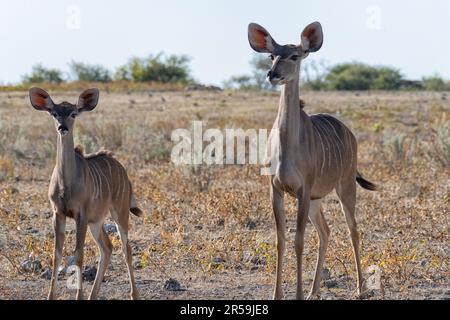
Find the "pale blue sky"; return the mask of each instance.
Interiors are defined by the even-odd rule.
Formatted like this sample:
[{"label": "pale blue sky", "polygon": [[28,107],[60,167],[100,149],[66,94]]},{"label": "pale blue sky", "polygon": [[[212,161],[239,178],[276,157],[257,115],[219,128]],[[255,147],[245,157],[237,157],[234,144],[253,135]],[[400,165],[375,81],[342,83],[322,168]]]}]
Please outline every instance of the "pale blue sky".
[{"label": "pale blue sky", "polygon": [[[249,62],[253,53],[247,42],[247,26],[249,22],[257,22],[264,26],[280,44],[297,43],[304,25],[316,20],[322,22],[325,38],[324,45],[318,53],[311,55],[311,59],[324,60],[331,64],[348,61],[360,61],[372,64],[382,64],[398,67],[408,78],[419,78],[424,75],[438,74],[450,79],[450,1],[442,0],[421,1],[417,0],[341,0],[285,0],[281,1],[255,0],[159,0],[132,0],[126,1],[88,0],[0,0],[0,38],[2,44],[0,52],[0,82],[18,82],[22,75],[29,72],[33,64],[41,62],[46,66],[67,70],[67,63],[72,60],[103,65],[112,69],[124,63],[132,56],[143,56],[161,51],[169,53],[186,54],[192,58],[191,67],[193,76],[198,80],[205,83],[219,84],[230,76],[249,72]],[[80,28],[72,30],[66,26],[71,16],[67,11],[72,4],[80,9]],[[380,25],[381,29],[377,29],[377,17],[367,9],[374,5],[379,8],[381,14]]]}]

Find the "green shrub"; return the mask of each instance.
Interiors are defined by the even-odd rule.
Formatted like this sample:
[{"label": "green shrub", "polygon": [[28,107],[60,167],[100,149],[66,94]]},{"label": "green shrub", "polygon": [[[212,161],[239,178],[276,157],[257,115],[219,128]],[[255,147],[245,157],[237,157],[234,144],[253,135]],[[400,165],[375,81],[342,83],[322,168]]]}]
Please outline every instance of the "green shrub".
[{"label": "green shrub", "polygon": [[346,63],[337,65],[330,70],[330,72],[325,79],[328,88],[332,90],[396,90],[400,88],[402,77],[399,71],[395,69],[387,67],[375,67],[360,63]]},{"label": "green shrub", "polygon": [[324,80],[320,79],[315,79],[313,80],[312,80],[301,82],[301,85],[302,89],[308,90],[319,91],[327,90],[328,89],[328,85],[327,84]]},{"label": "green shrub", "polygon": [[52,69],[46,68],[41,64],[37,64],[32,67],[31,74],[22,76],[22,82],[26,84],[39,83],[45,83],[43,82],[54,84],[59,84],[64,82],[63,74],[60,70],[56,69]]},{"label": "green shrub", "polygon": [[267,72],[272,68],[272,61],[268,56],[264,55],[255,54],[250,63],[252,70],[252,77],[255,84],[256,88],[263,90],[270,90],[274,87],[266,80],[267,76]]},{"label": "green shrub", "polygon": [[232,77],[228,80],[223,83],[223,87],[226,89],[248,90],[256,89],[257,87],[251,76],[247,75],[243,75],[239,76],[234,76]]},{"label": "green shrub", "polygon": [[371,89],[376,90],[397,90],[400,88],[402,77],[398,70],[387,67],[377,67],[376,70],[376,76],[372,82]]},{"label": "green shrub", "polygon": [[301,82],[302,89],[318,91],[327,90],[327,83],[325,80],[330,71],[330,67],[326,62],[322,60],[318,61],[312,60],[305,60],[302,64],[302,69],[301,73],[302,77]]},{"label": "green shrub", "polygon": [[102,82],[104,83],[111,82],[112,79],[110,71],[102,66],[98,65],[92,65],[86,64],[79,62],[72,61],[69,65],[73,79],[76,81],[91,82]]},{"label": "green shrub", "polygon": [[422,81],[424,88],[428,91],[442,91],[446,89],[446,84],[444,80],[440,77],[436,75],[429,77],[424,77],[423,76]]},{"label": "green shrub", "polygon": [[151,55],[147,58],[142,58],[134,57],[125,65],[118,68],[115,74],[115,80],[131,80],[137,82],[150,82],[173,83],[188,83],[192,81],[190,76],[189,63],[190,59],[184,55],[172,55],[166,56],[162,53],[155,55]]}]

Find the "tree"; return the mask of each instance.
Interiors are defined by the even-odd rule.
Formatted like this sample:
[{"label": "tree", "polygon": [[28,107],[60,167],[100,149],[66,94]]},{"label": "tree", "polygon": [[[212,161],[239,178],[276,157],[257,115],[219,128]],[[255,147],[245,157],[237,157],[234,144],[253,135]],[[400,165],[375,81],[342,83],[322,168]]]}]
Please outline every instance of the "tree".
[{"label": "tree", "polygon": [[114,80],[120,81],[124,80],[131,81],[132,79],[128,65],[124,65],[117,68],[114,74]]},{"label": "tree", "polygon": [[442,91],[446,89],[446,85],[444,80],[439,76],[435,75],[433,76],[428,77],[424,77],[423,76],[422,81],[424,88],[428,91]]},{"label": "tree", "polygon": [[395,90],[399,89],[403,79],[399,71],[395,69],[387,67],[375,67],[360,63],[345,63],[334,66],[326,77],[327,87],[332,90]]},{"label": "tree", "polygon": [[230,89],[247,90],[255,89],[255,85],[253,80],[251,76],[247,75],[243,75],[239,76],[234,76],[232,77],[228,80],[223,83],[223,87],[226,89]]},{"label": "tree", "polygon": [[102,66],[98,65],[92,65],[86,64],[79,62],[72,61],[69,65],[72,75],[75,81],[96,82],[101,82],[106,83],[112,81],[111,72]]},{"label": "tree", "polygon": [[188,83],[192,81],[190,75],[189,65],[190,59],[184,55],[172,55],[166,56],[162,53],[155,55],[151,55],[147,58],[141,58],[135,57],[129,60],[127,64],[118,68],[115,74],[115,80],[131,80],[137,82],[149,82],[149,81],[165,83]]},{"label": "tree", "polygon": [[255,83],[256,88],[263,90],[273,90],[274,88],[267,80],[267,73],[272,67],[272,61],[268,57],[263,55],[255,54],[253,58],[251,59],[250,64],[252,68],[252,76]]},{"label": "tree", "polygon": [[22,82],[27,84],[48,82],[46,83],[59,84],[64,82],[63,74],[60,70],[56,69],[52,69],[46,68],[41,64],[37,64],[32,67],[32,73],[22,77]]},{"label": "tree", "polygon": [[365,65],[361,64],[345,63],[347,64],[341,64],[333,67],[330,71],[326,78],[327,84],[330,89],[335,90],[366,90],[370,89],[370,85],[373,80],[374,76],[371,68]]},{"label": "tree", "polygon": [[303,88],[309,89],[317,91],[322,90],[327,90],[327,84],[325,80],[331,68],[322,60],[318,62],[314,60],[305,60],[302,64],[302,68],[301,72],[302,78],[301,84]]},{"label": "tree", "polygon": [[400,88],[402,81],[402,76],[398,70],[392,68],[386,67],[380,67],[376,68],[377,75],[371,85],[371,89],[376,90],[397,90]]},{"label": "tree", "polygon": [[229,79],[223,83],[224,88],[228,89],[249,90],[273,90],[274,87],[267,81],[267,72],[271,69],[272,65],[272,61],[268,57],[260,55],[255,54],[250,61],[252,71],[251,75],[244,75],[234,76]]}]

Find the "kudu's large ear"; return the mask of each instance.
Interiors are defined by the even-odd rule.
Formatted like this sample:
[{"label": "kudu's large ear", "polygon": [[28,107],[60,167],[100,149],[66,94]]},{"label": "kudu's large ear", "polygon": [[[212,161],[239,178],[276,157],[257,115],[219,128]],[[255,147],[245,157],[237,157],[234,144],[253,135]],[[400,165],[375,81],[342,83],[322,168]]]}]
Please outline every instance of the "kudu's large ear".
[{"label": "kudu's large ear", "polygon": [[323,42],[323,33],[321,24],[318,22],[314,22],[310,24],[303,30],[303,31],[301,35],[301,45],[304,50],[309,53],[310,52],[315,52],[319,50],[322,46]]},{"label": "kudu's large ear", "polygon": [[85,90],[79,97],[77,105],[78,111],[79,113],[93,110],[97,105],[99,98],[99,90],[95,88]]},{"label": "kudu's large ear", "polygon": [[45,111],[50,112],[53,108],[54,105],[48,93],[42,89],[36,87],[32,87],[29,91],[30,102],[35,109],[39,111]]},{"label": "kudu's large ear", "polygon": [[250,23],[248,27],[248,40],[252,48],[256,51],[262,53],[273,53],[279,45],[275,42],[267,30],[261,26],[255,23]]}]

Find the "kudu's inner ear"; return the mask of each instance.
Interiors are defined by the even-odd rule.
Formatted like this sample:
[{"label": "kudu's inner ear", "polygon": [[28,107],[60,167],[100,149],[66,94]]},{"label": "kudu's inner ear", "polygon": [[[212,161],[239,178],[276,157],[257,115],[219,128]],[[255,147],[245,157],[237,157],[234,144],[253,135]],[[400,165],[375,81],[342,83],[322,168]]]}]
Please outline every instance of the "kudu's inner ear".
[{"label": "kudu's inner ear", "polygon": [[80,96],[77,104],[78,112],[82,112],[89,111],[93,110],[97,105],[99,97],[99,90],[95,88],[91,89],[89,89],[84,91]]},{"label": "kudu's inner ear", "polygon": [[32,87],[29,91],[30,102],[35,109],[39,111],[45,111],[50,112],[53,107],[53,103],[48,93],[42,89],[36,87]]},{"label": "kudu's inner ear", "polygon": [[256,51],[262,53],[273,53],[278,46],[271,36],[268,31],[261,26],[255,23],[250,23],[248,27],[248,40],[252,48]]},{"label": "kudu's inner ear", "polygon": [[323,33],[321,24],[318,22],[314,22],[310,24],[303,30],[301,37],[301,45],[304,50],[309,53],[310,52],[315,52],[319,50],[322,46],[323,42]]}]

